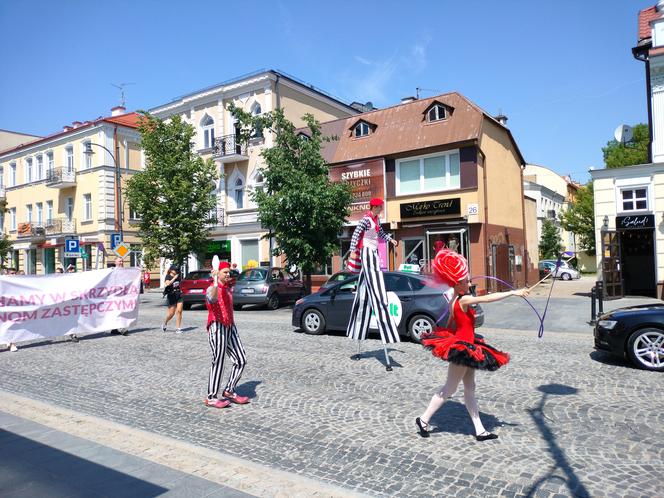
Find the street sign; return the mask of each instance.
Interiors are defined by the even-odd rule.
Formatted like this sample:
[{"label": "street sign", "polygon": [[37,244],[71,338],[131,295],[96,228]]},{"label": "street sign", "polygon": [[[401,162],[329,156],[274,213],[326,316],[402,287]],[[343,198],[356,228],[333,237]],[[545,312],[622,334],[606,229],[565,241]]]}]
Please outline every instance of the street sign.
[{"label": "street sign", "polygon": [[80,247],[78,239],[65,239],[65,243],[64,258],[76,258],[80,256]]},{"label": "street sign", "polygon": [[124,242],[120,242],[113,250],[116,256],[120,257],[121,258],[125,258],[131,251],[130,245]]},{"label": "street sign", "polygon": [[111,241],[111,249],[114,250],[121,242],[122,244],[122,237],[120,233],[111,233],[110,239]]}]

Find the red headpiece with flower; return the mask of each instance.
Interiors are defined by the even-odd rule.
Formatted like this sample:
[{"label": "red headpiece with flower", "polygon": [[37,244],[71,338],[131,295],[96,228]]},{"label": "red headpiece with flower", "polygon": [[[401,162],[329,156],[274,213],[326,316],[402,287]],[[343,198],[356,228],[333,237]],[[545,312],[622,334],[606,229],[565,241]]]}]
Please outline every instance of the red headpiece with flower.
[{"label": "red headpiece with flower", "polygon": [[433,270],[435,277],[444,283],[452,287],[458,284],[459,282],[468,277],[468,264],[466,259],[456,251],[448,249],[441,249],[436,255],[432,263]]}]

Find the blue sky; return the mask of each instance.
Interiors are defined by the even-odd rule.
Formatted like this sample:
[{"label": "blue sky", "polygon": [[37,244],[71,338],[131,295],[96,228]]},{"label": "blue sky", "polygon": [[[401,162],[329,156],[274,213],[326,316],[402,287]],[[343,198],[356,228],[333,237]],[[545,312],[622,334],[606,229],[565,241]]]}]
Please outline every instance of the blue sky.
[{"label": "blue sky", "polygon": [[502,111],[526,159],[585,182],[588,166],[602,167],[601,150],[619,124],[647,121],[644,64],[632,58],[630,48],[636,44],[638,10],[654,4],[656,0],[560,0],[556,2],[513,1],[344,1],[328,2],[296,1],[181,1],[1,0],[0,5],[0,52],[3,68],[0,84],[0,128],[46,135],[75,120],[87,120],[106,114],[119,100],[119,92],[110,83],[134,83],[126,88],[128,109],[145,109],[170,101],[176,96],[262,68],[278,68],[349,102],[370,100],[378,107],[392,105],[421,87],[425,96],[457,90],[494,115]]}]

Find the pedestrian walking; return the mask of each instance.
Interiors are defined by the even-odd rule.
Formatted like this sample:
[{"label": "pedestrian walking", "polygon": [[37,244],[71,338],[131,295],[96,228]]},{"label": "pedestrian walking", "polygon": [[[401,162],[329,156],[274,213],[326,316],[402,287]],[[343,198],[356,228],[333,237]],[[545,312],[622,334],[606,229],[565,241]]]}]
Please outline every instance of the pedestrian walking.
[{"label": "pedestrian walking", "polygon": [[182,333],[181,325],[182,321],[183,303],[183,298],[180,285],[181,281],[181,277],[179,267],[176,265],[171,265],[168,271],[165,281],[164,297],[166,296],[168,304],[168,310],[162,327],[162,331],[166,331],[168,322],[176,315],[176,333]]},{"label": "pedestrian walking", "polygon": [[[208,310],[208,318],[207,322],[208,340],[212,354],[212,363],[210,369],[208,383],[208,393],[204,404],[209,407],[220,408],[228,407],[230,403],[241,404],[248,404],[250,398],[238,395],[235,389],[246,365],[246,354],[234,322],[232,293],[230,289],[231,274],[229,262],[220,262],[218,268],[212,270],[213,283],[206,291],[206,306]],[[233,364],[228,381],[223,392],[223,399],[219,399],[218,394],[226,356],[230,358]]]},{"label": "pedestrian walking", "polygon": [[469,293],[468,265],[465,258],[454,250],[443,249],[436,254],[433,263],[433,269],[435,277],[455,290],[449,305],[449,314],[447,326],[423,337],[422,344],[431,350],[433,355],[449,363],[446,383],[434,394],[425,412],[414,420],[421,437],[429,437],[430,423],[431,418],[456,391],[460,382],[464,384],[464,401],[474,426],[476,440],[481,441],[496,439],[497,435],[489,432],[485,429],[479,415],[479,410],[475,394],[475,370],[494,371],[509,362],[509,354],[498,350],[487,344],[481,336],[475,334],[474,329],[475,313],[471,306],[475,304],[498,301],[513,296],[527,296],[529,290],[523,289],[476,297]]},{"label": "pedestrian walking", "polygon": [[392,371],[389,355],[386,348],[386,343],[395,343],[400,341],[396,323],[389,313],[388,300],[378,254],[378,237],[391,243],[396,247],[399,243],[383,230],[380,224],[379,216],[383,208],[383,199],[375,198],[370,201],[370,209],[358,224],[352,236],[350,249],[351,255],[349,259],[357,261],[358,255],[361,263],[360,273],[356,292],[347,329],[347,337],[358,341],[358,354],[354,357],[359,360],[359,353],[360,341],[366,339],[369,327],[372,309],[374,311],[384,350],[387,370]]},{"label": "pedestrian walking", "polygon": [[151,276],[150,271],[144,268],[143,271],[143,285],[145,290],[149,289],[150,284],[151,280]]}]

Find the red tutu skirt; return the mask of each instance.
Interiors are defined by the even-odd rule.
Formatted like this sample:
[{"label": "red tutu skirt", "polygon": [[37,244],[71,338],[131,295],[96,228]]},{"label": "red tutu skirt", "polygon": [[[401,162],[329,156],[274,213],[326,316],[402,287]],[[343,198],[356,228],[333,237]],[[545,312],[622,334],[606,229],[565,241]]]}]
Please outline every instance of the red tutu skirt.
[{"label": "red tutu skirt", "polygon": [[423,335],[422,344],[431,351],[433,355],[443,360],[453,363],[481,370],[495,371],[502,366],[508,363],[510,358],[509,353],[500,351],[484,342],[483,336],[475,335],[473,343],[461,340],[452,332],[446,329],[438,329],[432,333],[424,336]]}]

